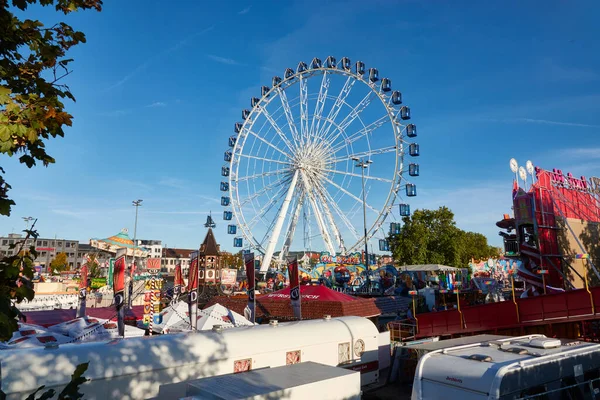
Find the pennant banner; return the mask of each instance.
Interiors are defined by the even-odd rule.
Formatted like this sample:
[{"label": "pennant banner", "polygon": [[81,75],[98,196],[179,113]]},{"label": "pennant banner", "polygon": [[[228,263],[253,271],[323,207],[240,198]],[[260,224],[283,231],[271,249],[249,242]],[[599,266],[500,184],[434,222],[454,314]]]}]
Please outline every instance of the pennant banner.
[{"label": "pennant banner", "polygon": [[288,272],[290,283],[290,297],[292,306],[294,313],[295,319],[301,320],[301,297],[299,281],[298,261],[296,257],[288,261]]},{"label": "pennant banner", "polygon": [[190,323],[192,330],[196,330],[197,323],[198,299],[198,252],[193,252],[190,256],[191,259],[190,264],[188,280],[188,299],[189,309]]},{"label": "pennant banner", "polygon": [[79,306],[76,315],[77,318],[85,316],[86,312],[87,283],[88,277],[88,264],[90,260],[86,254],[85,260],[85,264],[81,268],[80,272],[79,295]]},{"label": "pennant banner", "polygon": [[120,336],[124,336],[124,299],[125,279],[126,259],[125,255],[126,253],[126,249],[117,249],[116,258],[114,265],[113,288],[114,300],[117,312],[118,322],[118,330]]},{"label": "pennant banner", "polygon": [[171,303],[176,303],[179,301],[179,297],[182,291],[183,284],[184,284],[182,272],[181,268],[181,264],[177,264],[175,268],[174,283],[173,295]]},{"label": "pennant banner", "polygon": [[246,269],[246,273],[248,285],[248,298],[249,320],[253,323],[255,323],[255,280],[254,257],[254,253],[247,253],[243,255]]}]

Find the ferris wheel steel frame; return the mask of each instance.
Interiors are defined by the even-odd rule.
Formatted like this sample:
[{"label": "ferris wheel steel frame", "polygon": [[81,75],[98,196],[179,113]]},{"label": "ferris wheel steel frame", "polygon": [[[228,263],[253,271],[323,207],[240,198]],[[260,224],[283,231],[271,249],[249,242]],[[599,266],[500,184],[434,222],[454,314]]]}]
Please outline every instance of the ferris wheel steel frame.
[{"label": "ferris wheel steel frame", "polygon": [[[401,103],[392,103],[392,93],[383,90],[380,79],[371,80],[367,69],[363,76],[351,68],[338,67],[341,61],[332,66],[314,66],[314,60],[309,66],[301,62],[292,75],[286,69],[286,78],[262,93],[261,99],[253,98],[252,106],[240,126],[236,125],[237,136],[230,152],[228,184],[231,211],[242,236],[251,247],[263,254],[261,273],[269,267],[287,217],[289,221],[279,257],[281,261],[290,249],[303,207],[307,207],[312,214],[327,250],[333,255],[339,252],[346,254],[361,247],[364,240],[334,199],[340,192],[359,203],[364,201],[331,179],[331,173],[348,176],[360,178],[361,174],[336,170],[336,164],[358,157],[362,158],[385,153],[395,153],[394,176],[390,179],[376,177],[365,174],[364,178],[390,184],[390,189],[382,207],[377,210],[365,201],[363,205],[379,215],[367,230],[367,240],[371,239],[381,227],[391,211],[403,182],[403,172],[406,141],[404,135],[408,125],[400,123]],[[395,145],[373,150],[367,136],[387,123],[391,123]],[[262,242],[255,238],[251,230],[260,220],[285,194],[275,220],[270,223]],[[243,158],[277,164],[281,167],[273,171],[256,171],[254,175],[240,176],[239,169]],[[239,184],[252,179],[274,175],[278,178],[245,199],[241,198]],[[386,114],[366,126],[359,116],[372,102],[379,100],[384,107]],[[271,190],[275,192],[249,222],[241,208]],[[314,113],[310,119],[309,111],[308,79],[322,75]],[[260,116],[266,120],[258,132],[268,124],[279,139],[276,146],[253,130]],[[345,101],[356,83],[368,86],[368,93],[353,107]],[[300,119],[295,118],[286,91],[295,84],[299,85],[299,99]],[[261,157],[250,153],[257,142],[284,156],[286,161],[267,156]],[[347,246],[332,213],[332,209],[357,240],[353,245]],[[347,79],[336,97],[329,95],[330,77],[341,75]],[[345,155],[336,155],[343,149],[354,151],[351,144],[363,138],[367,138],[368,150]],[[266,108],[278,97],[281,104],[275,113],[284,112],[276,118]],[[363,127],[349,136],[346,130],[357,118]],[[284,117],[292,140],[282,130],[277,121]],[[327,116],[322,115],[328,99],[336,99]],[[350,112],[338,123],[336,119],[344,107],[350,108]],[[252,146],[248,154],[243,153],[248,137],[253,137]],[[324,184],[330,185],[338,190],[335,195],[326,190]],[[326,164],[324,160],[327,154],[336,156]],[[264,242],[270,230],[271,234],[265,247]],[[291,207],[291,216],[287,215]]]}]

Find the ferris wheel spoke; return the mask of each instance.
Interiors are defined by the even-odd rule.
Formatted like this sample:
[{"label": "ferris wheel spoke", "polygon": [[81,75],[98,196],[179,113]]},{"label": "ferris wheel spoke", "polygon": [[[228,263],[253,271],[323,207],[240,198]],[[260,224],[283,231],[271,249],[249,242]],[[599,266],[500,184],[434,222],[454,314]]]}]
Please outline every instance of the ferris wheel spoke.
[{"label": "ferris wheel spoke", "polygon": [[316,136],[321,138],[326,137],[329,131],[334,124],[334,122],[342,108],[345,103],[346,99],[350,93],[353,86],[356,81],[356,79],[349,75],[336,99],[326,119],[330,123],[325,125],[324,125]]},{"label": "ferris wheel spoke", "polygon": [[310,132],[310,136],[317,138],[317,133],[318,133],[322,117],[324,107],[327,97],[330,81],[327,71],[326,70],[323,74],[321,85],[315,108],[315,112],[312,119],[311,123]]},{"label": "ferris wheel spoke", "polygon": [[296,201],[295,210],[289,225],[287,231],[282,249],[280,253],[279,261],[282,262],[289,252],[295,233],[301,210],[303,206],[305,196],[303,190],[301,190],[302,186],[299,186],[298,189],[300,193]]},{"label": "ferris wheel spoke", "polygon": [[[389,117],[386,115],[359,130],[351,135],[347,136],[342,142],[340,146],[334,147],[332,151],[335,153],[343,148],[372,133],[379,128],[389,122]],[[330,139],[330,143],[335,143],[339,136],[342,135],[343,130],[340,129],[338,133],[334,137]]]},{"label": "ferris wheel spoke", "polygon": [[377,149],[373,149],[368,151],[355,153],[345,156],[336,158],[332,160],[332,163],[336,163],[348,161],[352,160],[354,158],[365,158],[370,159],[374,155],[396,152],[397,148],[396,146],[389,146],[383,148]]},{"label": "ferris wheel spoke", "polygon": [[339,207],[337,203],[329,193],[325,187],[322,187],[321,190],[326,199],[336,213],[349,230],[355,237],[358,241],[361,237],[359,233]]},{"label": "ferris wheel spoke", "polygon": [[[344,133],[346,129],[352,124],[369,105],[372,99],[376,95],[372,90],[353,108],[345,118],[341,121],[333,132],[328,137],[327,132],[324,136],[324,139],[330,143],[334,143],[337,138]],[[335,133],[337,130],[337,134]]]},{"label": "ferris wheel spoke", "polygon": [[262,207],[253,217],[247,224],[249,228],[254,228],[261,218],[262,218],[266,215],[279,200],[281,194],[284,190],[286,186],[281,186],[273,195],[266,204],[262,206]]},{"label": "ferris wheel spoke", "polygon": [[[360,174],[353,173],[344,171],[333,170],[329,169],[323,169],[324,172],[329,172],[337,174],[355,177],[362,178],[363,176]],[[393,182],[391,179],[383,178],[376,177],[368,175],[364,175],[364,180],[365,179],[374,180],[387,183],[391,183]]]},{"label": "ferris wheel spoke", "polygon": [[290,203],[293,197],[294,192],[295,191],[299,173],[296,169],[284,200],[277,216],[276,222],[263,257],[262,263],[260,269],[261,272],[266,272],[270,265],[273,253],[281,231]]},{"label": "ferris wheel spoke", "polygon": [[[362,204],[363,201],[347,190],[326,177],[324,177],[325,180],[338,189],[359,203]],[[370,210],[376,213],[377,214],[379,214],[379,211],[367,203],[365,201],[365,206]]]},{"label": "ferris wheel spoke", "polygon": [[270,114],[265,107],[261,107],[263,114],[273,128],[284,143],[288,148],[288,149],[293,151],[294,148],[285,135],[277,123]]},{"label": "ferris wheel spoke", "polygon": [[307,79],[300,75],[299,79],[300,81],[300,116],[301,138],[301,144],[304,144],[308,142],[309,127],[308,126],[308,96]]},{"label": "ferris wheel spoke", "polygon": [[322,236],[325,246],[331,254],[335,254],[335,247],[334,247],[320,211],[316,202],[315,196],[312,190],[310,182],[303,170],[301,170],[302,180],[304,183],[305,190],[308,196],[308,198],[315,216],[316,221]]},{"label": "ferris wheel spoke", "polygon": [[346,253],[346,250],[343,238],[333,218],[333,216],[329,208],[327,199],[325,197],[322,187],[317,187],[316,193],[320,199],[323,210],[331,228],[337,241],[338,247],[343,255]]},{"label": "ferris wheel spoke", "polygon": [[256,133],[251,130],[247,129],[246,131],[251,134],[259,140],[264,143],[268,146],[289,158],[291,158],[290,154],[282,150]]},{"label": "ferris wheel spoke", "polygon": [[236,179],[237,182],[241,182],[251,180],[258,178],[275,175],[284,173],[285,172],[289,171],[289,169],[285,168],[283,169],[279,169],[271,171],[262,172],[260,173],[242,177]]},{"label": "ferris wheel spoke", "polygon": [[263,187],[261,190],[257,191],[249,197],[247,198],[242,202],[240,202],[240,207],[245,205],[264,194],[268,191],[271,190],[277,186],[282,184],[285,178],[286,177],[282,177],[270,184]]},{"label": "ferris wheel spoke", "polygon": [[239,155],[240,157],[244,157],[250,159],[266,161],[275,163],[279,164],[288,165],[288,166],[292,164],[289,162],[261,157],[251,155],[247,154],[240,153]]},{"label": "ferris wheel spoke", "polygon": [[300,143],[300,138],[297,127],[296,127],[290,105],[287,99],[287,95],[284,93],[286,92],[279,87],[277,88],[279,96],[286,119],[295,143]]}]

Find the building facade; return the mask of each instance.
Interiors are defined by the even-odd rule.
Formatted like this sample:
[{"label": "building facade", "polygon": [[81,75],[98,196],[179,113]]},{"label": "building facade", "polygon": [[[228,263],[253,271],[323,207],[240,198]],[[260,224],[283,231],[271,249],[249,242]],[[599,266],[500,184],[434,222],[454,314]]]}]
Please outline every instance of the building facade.
[{"label": "building facade", "polygon": [[[79,242],[75,240],[53,238],[38,238],[35,243],[35,246],[38,256],[33,265],[42,266],[42,272],[49,272],[48,267],[57,254],[64,253],[67,255],[67,265],[71,270],[77,267],[79,261]],[[0,238],[0,257],[10,256],[18,253],[20,246],[17,246],[11,249],[10,245],[22,243],[25,239],[23,235],[13,233]],[[28,249],[34,242],[32,238],[27,240],[23,248]]]},{"label": "building facade", "polygon": [[135,245],[141,247],[148,249],[148,258],[162,258],[163,249],[162,240],[155,240],[135,239]]},{"label": "building facade", "polygon": [[161,272],[174,273],[175,268],[177,264],[181,264],[182,273],[184,277],[187,277],[189,271],[190,261],[190,254],[198,250],[192,249],[163,248],[161,256]]}]

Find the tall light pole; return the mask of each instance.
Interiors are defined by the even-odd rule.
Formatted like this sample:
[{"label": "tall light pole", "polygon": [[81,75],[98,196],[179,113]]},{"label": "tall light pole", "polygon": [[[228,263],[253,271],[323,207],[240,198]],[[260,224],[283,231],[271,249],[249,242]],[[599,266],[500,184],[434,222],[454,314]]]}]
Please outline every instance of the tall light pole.
[{"label": "tall light pole", "polygon": [[356,162],[355,168],[356,167],[361,169],[362,187],[363,213],[364,233],[364,237],[365,251],[364,249],[365,257],[365,264],[367,276],[367,287],[370,291],[370,275],[368,253],[368,240],[367,233],[366,210],[366,196],[365,187],[364,170],[369,167],[372,162],[371,160],[363,160],[357,157],[353,157],[352,160]]},{"label": "tall light pole", "polygon": [[131,277],[129,287],[129,294],[128,305],[131,310],[132,304],[133,284],[134,278],[133,274],[134,270],[134,266],[136,266],[136,249],[137,245],[136,241],[137,237],[137,227],[138,213],[138,209],[142,204],[143,199],[139,199],[131,202],[134,207],[135,207],[136,211],[135,215],[134,232],[134,237],[133,242],[134,246],[133,251],[133,263],[131,271]]}]

